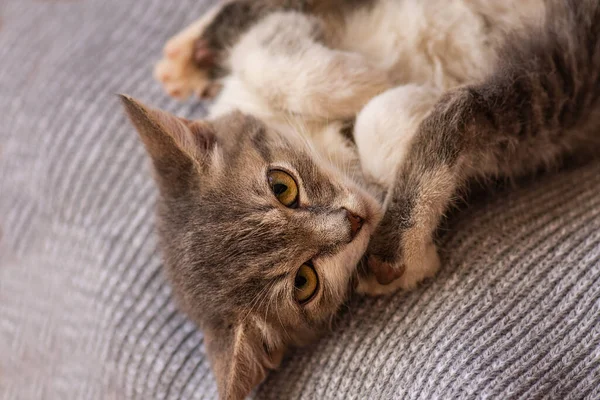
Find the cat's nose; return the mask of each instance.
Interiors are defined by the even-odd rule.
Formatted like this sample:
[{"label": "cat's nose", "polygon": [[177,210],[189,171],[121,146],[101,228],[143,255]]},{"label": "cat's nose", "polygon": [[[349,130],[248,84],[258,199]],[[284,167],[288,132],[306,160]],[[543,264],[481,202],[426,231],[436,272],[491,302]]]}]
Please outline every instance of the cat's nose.
[{"label": "cat's nose", "polygon": [[352,239],[357,235],[360,230],[362,226],[364,221],[363,218],[353,213],[347,209],[346,210],[346,215],[349,222],[350,223]]}]

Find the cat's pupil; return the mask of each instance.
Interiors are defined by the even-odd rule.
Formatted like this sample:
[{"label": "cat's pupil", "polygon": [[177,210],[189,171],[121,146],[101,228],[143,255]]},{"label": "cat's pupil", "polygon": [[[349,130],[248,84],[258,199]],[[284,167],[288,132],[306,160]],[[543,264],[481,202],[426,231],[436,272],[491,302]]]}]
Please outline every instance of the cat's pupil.
[{"label": "cat's pupil", "polygon": [[273,191],[276,195],[280,195],[284,193],[288,190],[288,187],[284,184],[282,184],[278,183],[273,186]]},{"label": "cat's pupil", "polygon": [[298,288],[302,288],[307,283],[307,279],[303,276],[296,276],[295,279],[295,287]]}]

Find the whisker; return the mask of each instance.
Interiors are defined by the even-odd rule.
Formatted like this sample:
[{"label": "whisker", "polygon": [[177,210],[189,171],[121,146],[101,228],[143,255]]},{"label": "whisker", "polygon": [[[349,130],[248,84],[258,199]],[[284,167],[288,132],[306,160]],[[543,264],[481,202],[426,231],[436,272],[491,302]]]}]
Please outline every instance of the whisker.
[{"label": "whisker", "polygon": [[263,294],[264,294],[269,291],[273,283],[269,283],[271,284],[268,284],[259,291],[256,295],[251,302],[251,306],[247,313],[246,313],[242,319],[243,323],[256,307],[260,308],[260,304],[258,303],[262,303],[264,300]]},{"label": "whisker", "polygon": [[279,322],[285,333],[289,340],[290,339],[291,341],[291,337],[287,331],[287,330],[281,319],[279,311],[278,302],[279,297],[278,295],[275,299],[276,303],[276,311]]}]

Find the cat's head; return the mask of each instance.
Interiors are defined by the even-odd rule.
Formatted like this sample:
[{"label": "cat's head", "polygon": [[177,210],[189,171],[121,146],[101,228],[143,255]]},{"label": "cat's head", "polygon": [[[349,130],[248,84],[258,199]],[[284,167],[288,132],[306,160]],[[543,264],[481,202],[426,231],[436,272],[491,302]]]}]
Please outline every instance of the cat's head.
[{"label": "cat's head", "polygon": [[167,269],[177,299],[183,308],[204,330],[206,347],[223,398],[242,398],[264,378],[268,370],[277,367],[287,347],[306,343],[317,336],[329,322],[349,294],[358,263],[380,216],[379,204],[372,197],[314,153],[307,142],[299,136],[281,134],[252,117],[236,112],[212,121],[189,121],[146,106],[128,97],[122,97],[126,110],[137,129],[153,162],[155,178],[159,188],[159,231]]}]

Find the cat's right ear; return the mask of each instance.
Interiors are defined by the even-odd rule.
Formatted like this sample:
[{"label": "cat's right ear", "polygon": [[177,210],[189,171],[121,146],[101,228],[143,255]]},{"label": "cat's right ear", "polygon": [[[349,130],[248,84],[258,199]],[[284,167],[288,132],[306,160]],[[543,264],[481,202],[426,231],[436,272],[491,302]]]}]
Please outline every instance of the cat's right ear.
[{"label": "cat's right ear", "polygon": [[120,95],[125,111],[136,128],[153,162],[159,178],[172,179],[178,174],[189,173],[189,169],[195,166],[200,168],[208,158],[208,154],[212,151],[216,141],[215,132],[210,123],[202,121],[190,121],[161,110],[149,107],[129,96]]},{"label": "cat's right ear", "polygon": [[282,360],[285,349],[269,350],[262,339],[259,331],[247,321],[232,323],[226,326],[204,326],[204,337],[207,354],[211,362],[213,372],[216,379],[220,398],[224,400],[240,400],[245,398],[255,386],[262,382],[269,371],[277,368]]}]

